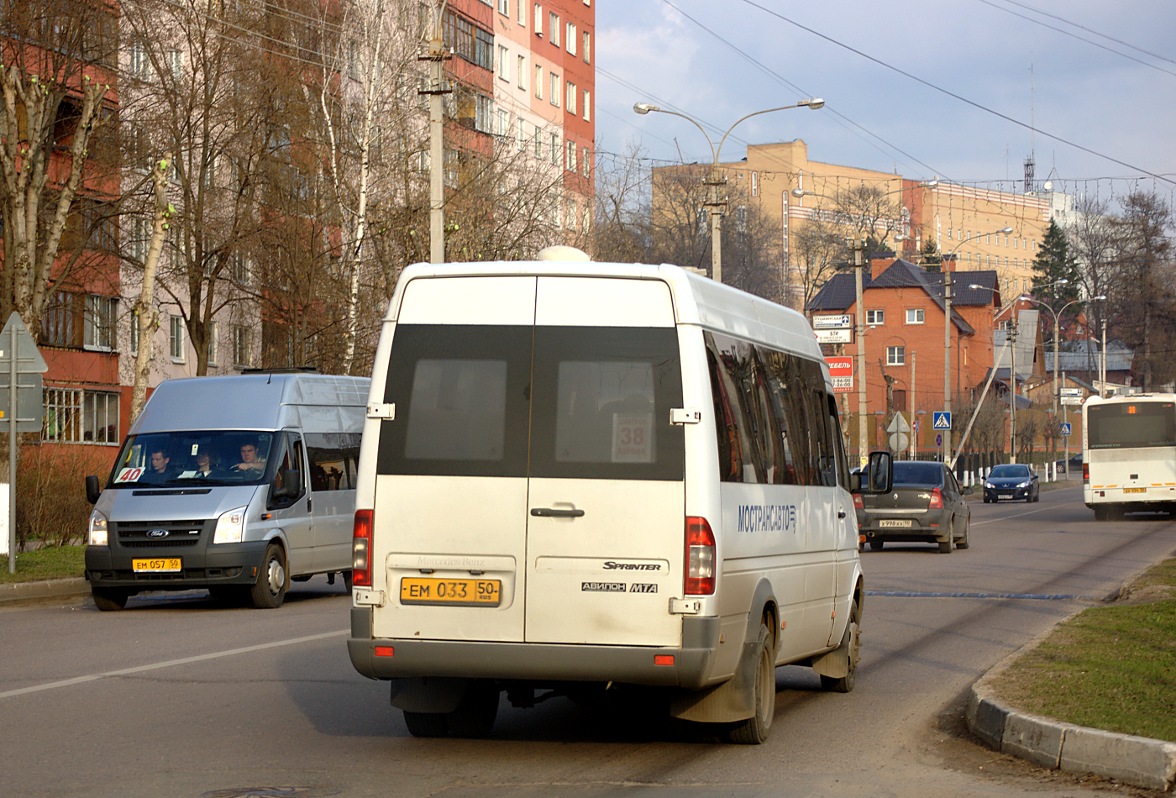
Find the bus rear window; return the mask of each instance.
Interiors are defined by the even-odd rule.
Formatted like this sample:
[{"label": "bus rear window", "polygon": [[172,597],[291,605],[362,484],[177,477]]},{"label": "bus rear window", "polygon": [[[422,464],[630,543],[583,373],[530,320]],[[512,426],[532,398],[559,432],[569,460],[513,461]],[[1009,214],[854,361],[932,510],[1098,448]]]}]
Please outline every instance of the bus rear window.
[{"label": "bus rear window", "polygon": [[1087,417],[1087,438],[1089,449],[1108,449],[1176,446],[1176,402],[1131,402],[1089,406]]}]

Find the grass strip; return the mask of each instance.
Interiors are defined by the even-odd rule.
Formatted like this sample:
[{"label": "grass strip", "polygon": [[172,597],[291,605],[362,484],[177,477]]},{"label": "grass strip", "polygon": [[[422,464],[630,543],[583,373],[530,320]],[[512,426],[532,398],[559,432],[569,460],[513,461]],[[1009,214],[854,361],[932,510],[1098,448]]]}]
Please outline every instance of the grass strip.
[{"label": "grass strip", "polygon": [[1122,599],[1109,605],[1087,609],[1063,623],[1039,645],[1022,656],[996,680],[993,689],[1001,699],[1021,710],[1066,722],[1108,731],[1176,742],[1176,560],[1168,560],[1148,571],[1126,588]]},{"label": "grass strip", "polygon": [[0,555],[0,584],[57,579],[84,576],[84,545],[72,546],[52,546],[39,548],[17,554],[15,573],[9,573],[9,557]]}]

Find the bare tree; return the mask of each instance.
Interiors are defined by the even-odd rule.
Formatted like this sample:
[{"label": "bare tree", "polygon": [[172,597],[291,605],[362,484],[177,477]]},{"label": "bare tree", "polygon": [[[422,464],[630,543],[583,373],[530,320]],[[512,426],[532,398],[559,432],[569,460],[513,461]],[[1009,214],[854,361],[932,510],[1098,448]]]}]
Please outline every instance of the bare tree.
[{"label": "bare tree", "polygon": [[806,308],[823,286],[842,266],[850,262],[851,256],[846,244],[846,231],[842,227],[824,218],[814,218],[796,226],[796,230],[790,233],[791,260],[796,266],[796,274],[801,293],[801,307]]},{"label": "bare tree", "polygon": [[[130,73],[122,87],[126,149],[129,163],[153,163],[165,152],[172,153],[174,205],[165,257],[159,272],[159,291],[178,306],[196,356],[196,374],[207,374],[214,320],[251,294],[244,262],[265,220],[259,210],[258,193],[265,165],[288,154],[292,146],[288,116],[291,59],[300,59],[303,41],[290,41],[291,15],[260,13],[260,7],[198,0],[140,0],[123,8]],[[150,219],[154,211],[154,201],[148,201],[137,212]]]},{"label": "bare tree", "polygon": [[[113,116],[103,104],[110,86],[104,81],[115,55],[117,18],[105,4],[59,0],[45,0],[36,3],[8,2],[0,5],[0,33],[3,37],[4,66],[0,74],[0,211],[3,220],[4,268],[0,273],[0,317],[17,311],[35,335],[40,330],[42,317],[56,286],[68,282],[74,269],[86,263],[80,257],[90,230],[83,228],[69,247],[62,247],[70,215],[77,217],[75,202],[84,194],[94,195],[100,182],[103,157],[92,157],[100,150],[109,151],[97,137]],[[59,258],[72,248],[73,258]]]},{"label": "bare tree", "polygon": [[598,155],[596,171],[596,209],[592,250],[597,260],[616,262],[647,262],[652,260],[650,220],[651,210],[645,169],[642,164],[640,150],[634,147],[623,155],[605,160]]},{"label": "bare tree", "polygon": [[1115,308],[1120,337],[1137,349],[1134,369],[1139,372],[1144,391],[1152,391],[1157,383],[1170,383],[1176,371],[1171,354],[1176,337],[1172,330],[1176,315],[1176,295],[1174,291],[1171,232],[1172,220],[1171,209],[1154,194],[1134,192],[1124,200],[1122,217],[1113,224],[1117,234],[1120,259],[1118,269],[1123,279]]}]

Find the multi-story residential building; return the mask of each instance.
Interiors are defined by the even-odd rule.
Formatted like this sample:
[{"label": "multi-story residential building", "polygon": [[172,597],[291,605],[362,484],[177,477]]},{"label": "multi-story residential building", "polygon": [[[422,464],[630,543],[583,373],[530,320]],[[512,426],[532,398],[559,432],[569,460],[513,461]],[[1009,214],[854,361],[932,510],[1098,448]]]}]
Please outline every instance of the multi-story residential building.
[{"label": "multi-story residential building", "polygon": [[[819,215],[836,213],[845,193],[864,186],[885,199],[895,214],[876,219],[876,232],[902,236],[900,250],[904,256],[916,261],[929,241],[941,255],[954,255],[959,271],[994,270],[1006,295],[1027,290],[1032,280],[1032,264],[1049,223],[1052,199],[1048,196],[991,190],[940,181],[910,182],[899,175],[809,160],[807,143],[796,141],[748,146],[746,161],[720,165],[734,180],[746,182],[749,196],[758,199],[766,213],[780,225],[785,243],[798,226]],[[790,274],[795,274],[795,261],[789,259]],[[1008,226],[1013,232],[996,234]]]},{"label": "multi-story residential building", "polygon": [[[22,104],[21,96],[9,110],[11,129],[20,137],[21,155],[10,162],[17,174],[45,163],[45,189],[17,188],[28,201],[35,190],[39,220],[27,233],[36,240],[32,253],[44,252],[48,230],[75,160],[71,150],[81,129],[86,87],[102,87],[95,125],[85,149],[82,170],[54,262],[43,279],[34,261],[31,316],[25,318],[49,369],[44,374],[43,444],[34,455],[52,457],[60,451],[56,445],[87,444],[97,447],[117,446],[126,425],[125,404],[120,396],[117,332],[121,288],[118,261],[119,232],[115,204],[119,191],[120,164],[117,132],[121,87],[117,68],[118,10],[114,3],[95,2],[70,4],[6,3],[0,9],[5,32],[0,38],[7,81],[36,83],[38,76],[52,76],[35,102],[47,101],[47,127],[41,128],[34,118],[40,112]],[[27,278],[10,273],[4,284],[15,293],[4,297],[3,306],[17,308],[16,285]],[[0,256],[0,268],[15,270],[17,266]],[[64,90],[59,104],[46,100]],[[90,452],[100,460],[106,455],[99,450]],[[38,185],[34,175],[28,186]],[[7,235],[0,223],[0,237]],[[43,307],[37,298],[44,293]]]},{"label": "multi-story residential building", "polygon": [[591,0],[479,0],[494,5],[495,65],[494,97],[496,135],[517,139],[519,150],[531,152],[536,161],[548,163],[561,174],[562,196],[551,206],[555,224],[586,233],[592,219],[594,146],[595,16]]}]

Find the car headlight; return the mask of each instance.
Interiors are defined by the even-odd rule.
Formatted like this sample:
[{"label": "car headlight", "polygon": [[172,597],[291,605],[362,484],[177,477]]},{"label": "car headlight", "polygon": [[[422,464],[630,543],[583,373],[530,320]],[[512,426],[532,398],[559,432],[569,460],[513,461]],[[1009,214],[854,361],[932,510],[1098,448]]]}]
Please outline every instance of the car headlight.
[{"label": "car headlight", "polygon": [[232,543],[240,543],[243,538],[245,522],[246,507],[241,507],[224,512],[218,517],[213,539],[213,544]]},{"label": "car headlight", "polygon": [[996,486],[992,483],[990,482],[986,482],[983,486],[987,489],[995,489]]},{"label": "car headlight", "polygon": [[91,546],[108,546],[108,519],[99,510],[93,510],[89,518],[87,544]]},{"label": "car headlight", "polygon": [[1017,488],[1026,488],[1030,486],[1030,481],[1027,480],[1022,482],[1017,485]]}]

